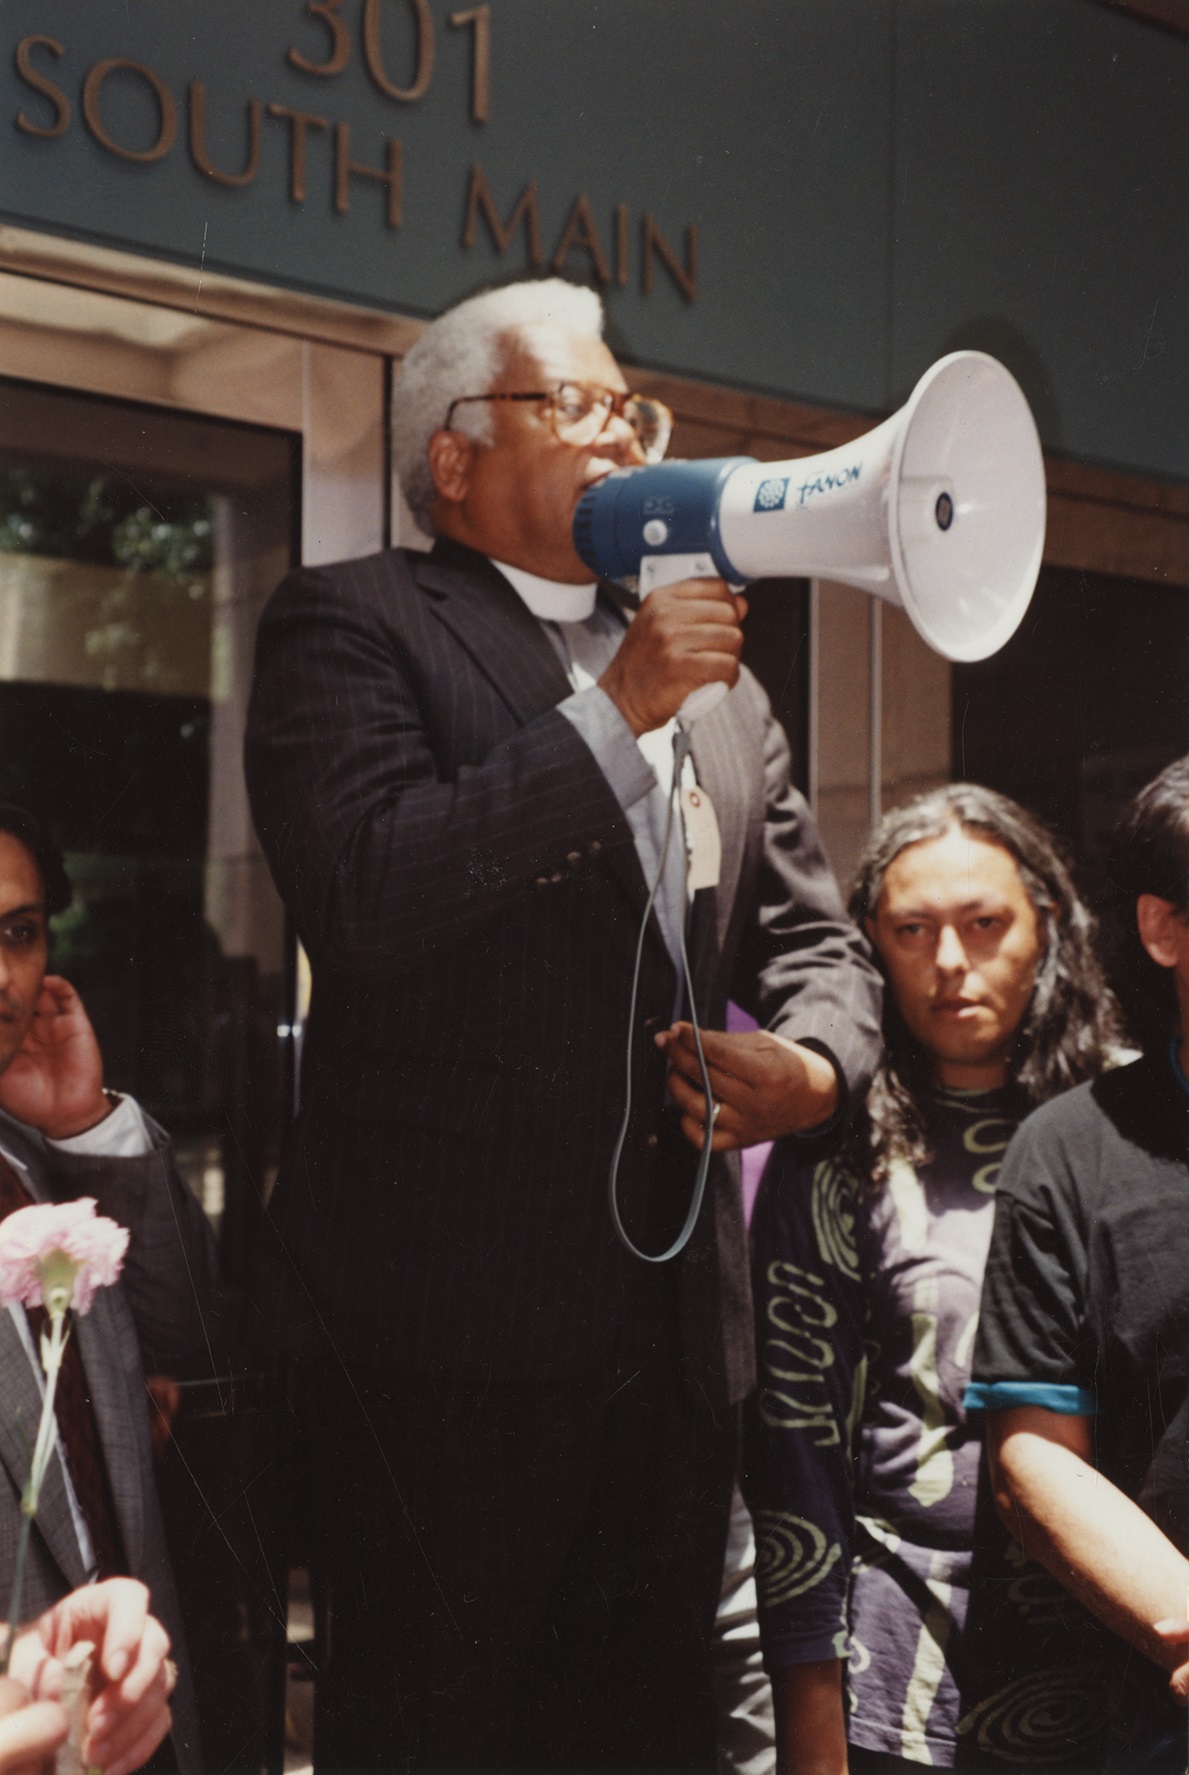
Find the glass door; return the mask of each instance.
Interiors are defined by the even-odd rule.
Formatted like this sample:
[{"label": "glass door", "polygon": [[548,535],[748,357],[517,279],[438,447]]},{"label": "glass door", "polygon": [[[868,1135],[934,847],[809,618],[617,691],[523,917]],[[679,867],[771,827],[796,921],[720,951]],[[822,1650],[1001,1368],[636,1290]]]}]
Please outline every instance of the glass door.
[{"label": "glass door", "polygon": [[277,1167],[281,1104],[279,1030],[293,1021],[286,1006],[284,919],[251,832],[239,758],[253,629],[262,603],[292,559],[300,442],[292,435],[5,381],[0,386],[0,796],[29,804],[47,820],[66,853],[76,901],[55,927],[54,966],[76,984],[96,1024],[111,1087],[129,1092],[171,1132],[183,1171],[217,1229],[228,1279],[242,1285],[256,1214]]},{"label": "glass door", "polygon": [[221,1342],[197,1371],[150,1379],[160,1435],[159,1484],[196,1674],[207,1766],[246,1772],[281,1768],[288,1568],[303,1562],[282,1506],[302,1468],[270,1414],[251,1279],[256,1228],[277,1169],[301,1028],[299,957],[253,832],[240,760],[257,620],[276,583],[291,565],[360,554],[382,546],[386,516],[383,355],[253,325],[231,323],[131,299],[0,273],[0,796],[34,806],[62,843],[75,892],[72,908],[53,924],[51,965],[78,987],[101,1039],[108,1085],[130,1093],[171,1133],[183,1173],[215,1227],[229,1299]]}]

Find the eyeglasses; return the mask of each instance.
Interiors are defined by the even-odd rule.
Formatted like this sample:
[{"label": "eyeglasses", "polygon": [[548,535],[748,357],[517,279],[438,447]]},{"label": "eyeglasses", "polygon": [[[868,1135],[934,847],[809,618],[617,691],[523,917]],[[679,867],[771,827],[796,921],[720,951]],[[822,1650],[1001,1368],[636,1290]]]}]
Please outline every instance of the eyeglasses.
[{"label": "eyeglasses", "polygon": [[579,448],[595,442],[611,415],[624,419],[633,432],[648,465],[663,459],[672,431],[673,415],[664,403],[629,392],[620,392],[574,383],[563,383],[553,391],[531,393],[501,392],[457,398],[449,406],[443,428],[448,429],[457,406],[480,401],[530,401],[547,403],[552,427],[560,442]]}]

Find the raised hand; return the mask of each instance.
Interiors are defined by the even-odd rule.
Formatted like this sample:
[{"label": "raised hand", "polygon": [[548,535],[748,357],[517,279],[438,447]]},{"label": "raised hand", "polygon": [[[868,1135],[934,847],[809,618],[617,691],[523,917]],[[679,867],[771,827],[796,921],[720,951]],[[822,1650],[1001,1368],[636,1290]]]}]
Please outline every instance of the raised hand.
[{"label": "raised hand", "polygon": [[79,996],[63,977],[46,975],[24,1043],[0,1076],[0,1107],[52,1139],[66,1139],[83,1132],[103,1120],[112,1108],[103,1091],[102,1057],[93,1030]]}]

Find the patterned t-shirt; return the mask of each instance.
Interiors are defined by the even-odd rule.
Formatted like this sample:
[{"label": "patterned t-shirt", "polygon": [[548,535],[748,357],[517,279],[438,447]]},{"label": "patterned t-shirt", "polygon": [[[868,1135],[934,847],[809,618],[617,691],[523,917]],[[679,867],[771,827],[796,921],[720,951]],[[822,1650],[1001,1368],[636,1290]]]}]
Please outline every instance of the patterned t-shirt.
[{"label": "patterned t-shirt", "polygon": [[1097,1672],[1103,1633],[1005,1533],[992,1507],[978,1427],[968,1424],[961,1400],[969,1377],[999,1166],[1018,1119],[1000,1093],[937,1092],[925,1104],[931,1160],[918,1169],[900,1162],[880,1189],[857,1183],[833,1160],[808,1168],[779,1146],[765,1174],[752,1223],[760,1379],[749,1416],[746,1486],[756,1522],[762,1636],[768,1668],[846,1657],[850,1743],[922,1763],[1093,1766],[1103,1710]]}]

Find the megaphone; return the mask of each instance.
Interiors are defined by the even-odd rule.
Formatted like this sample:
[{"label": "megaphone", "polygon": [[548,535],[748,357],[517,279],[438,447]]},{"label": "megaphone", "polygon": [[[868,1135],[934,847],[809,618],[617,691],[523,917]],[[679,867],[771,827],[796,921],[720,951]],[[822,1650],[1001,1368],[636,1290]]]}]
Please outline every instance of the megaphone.
[{"label": "megaphone", "polygon": [[[584,563],[603,577],[637,582],[640,595],[680,579],[718,576],[737,586],[762,577],[823,577],[860,587],[904,609],[928,645],[951,661],[978,661],[997,651],[1013,634],[1028,607],[1042,560],[1046,505],[1043,457],[1032,413],[1015,379],[997,360],[979,351],[957,351],[927,369],[903,409],[852,443],[815,456],[771,464],[748,457],[669,462],[617,471],[586,491],[573,520],[573,542]],[[706,712],[727,692],[716,682],[694,692],[680,711],[685,718]]]}]

